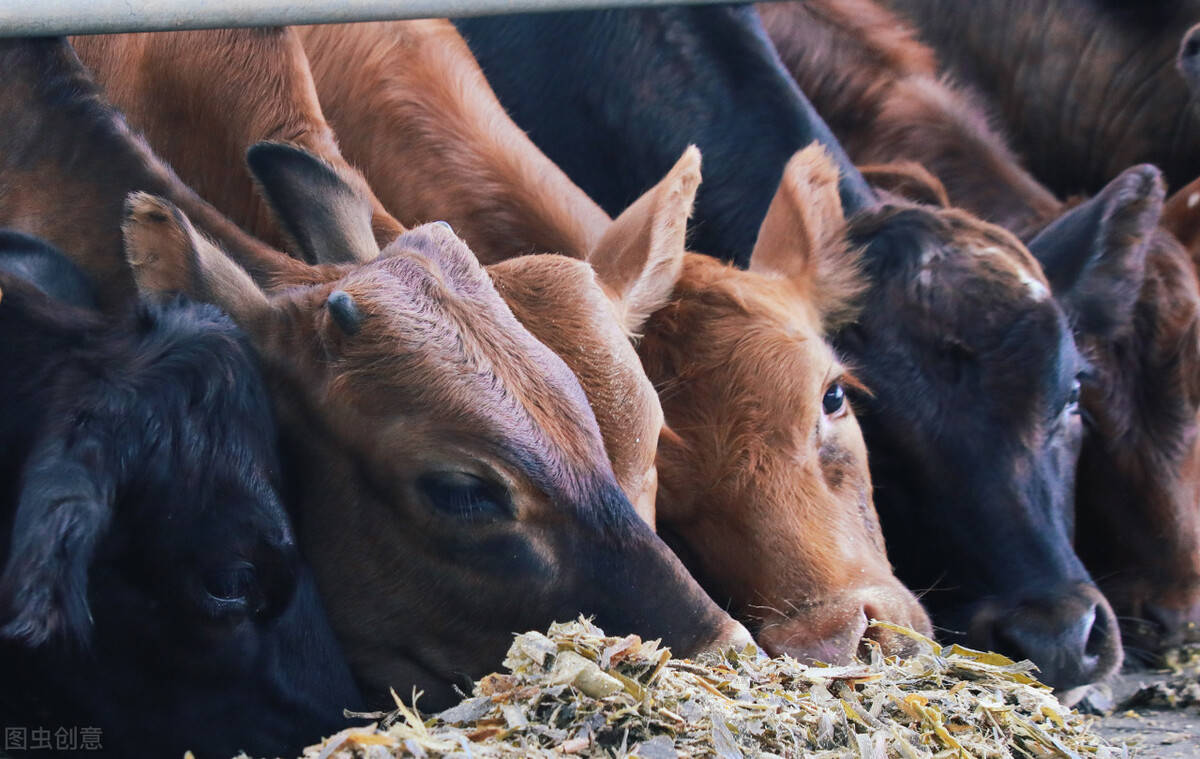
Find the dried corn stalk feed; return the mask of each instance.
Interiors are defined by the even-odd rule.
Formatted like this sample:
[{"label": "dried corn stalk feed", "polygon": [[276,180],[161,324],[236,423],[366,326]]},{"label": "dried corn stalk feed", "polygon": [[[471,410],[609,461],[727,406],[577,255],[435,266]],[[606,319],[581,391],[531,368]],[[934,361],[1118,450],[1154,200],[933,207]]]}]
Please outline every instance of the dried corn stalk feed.
[{"label": "dried corn stalk feed", "polygon": [[305,752],[304,759],[334,759],[398,757],[636,757],[656,759],[679,757],[844,757],[854,759],[937,757],[1120,757],[1126,754],[1089,731],[1087,719],[1067,710],[1030,674],[1034,665],[955,646],[942,647],[912,631],[885,625],[890,631],[914,638],[916,653],[905,660],[882,657],[876,647],[868,663],[836,667],[806,666],[788,658],[770,659],[751,649],[692,661],[675,659],[655,641],[611,637],[582,620],[516,636],[504,662],[507,673],[486,676],[476,684],[472,697],[427,720],[403,705],[374,725],[346,730]]}]

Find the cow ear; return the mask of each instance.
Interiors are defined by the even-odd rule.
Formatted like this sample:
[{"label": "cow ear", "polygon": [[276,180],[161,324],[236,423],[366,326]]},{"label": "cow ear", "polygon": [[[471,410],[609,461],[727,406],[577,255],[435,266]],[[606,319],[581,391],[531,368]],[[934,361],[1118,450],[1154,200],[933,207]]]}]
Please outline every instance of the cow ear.
[{"label": "cow ear", "polygon": [[596,272],[596,277],[608,290],[622,315],[626,331],[635,335],[649,317],[667,303],[683,269],[684,248],[688,237],[688,220],[700,181],[700,150],[690,145],[665,177],[648,190],[610,224],[587,259]]},{"label": "cow ear", "polygon": [[195,230],[186,215],[166,199],[141,192],[133,192],[127,198],[122,226],[126,259],[132,269],[139,291],[152,299],[181,292],[196,299],[218,305],[243,326],[253,323],[269,308],[267,298],[246,272],[218,248]]},{"label": "cow ear", "polygon": [[111,520],[112,478],[103,476],[105,456],[101,443],[90,439],[68,444],[62,440],[36,448],[25,473],[13,526],[9,557],[0,579],[0,638],[16,641],[35,648],[58,636],[85,642],[90,634],[91,618],[88,601],[88,576],[93,555]]},{"label": "cow ear", "polygon": [[901,161],[891,163],[860,166],[859,170],[870,185],[911,201],[921,204],[942,207],[950,207],[948,195],[942,182],[918,162]]},{"label": "cow ear", "polygon": [[666,304],[674,290],[682,269],[686,243],[687,223],[701,178],[700,170],[701,158],[699,150],[690,145],[665,178],[644,194],[611,223],[588,258],[600,281],[614,298],[626,330],[632,334],[639,332],[648,317]]},{"label": "cow ear", "polygon": [[248,149],[247,160],[250,170],[286,234],[308,263],[315,264],[370,261],[378,257],[379,249],[372,226],[373,207],[369,191],[354,179],[345,177],[330,164],[299,147],[277,142],[259,142]]},{"label": "cow ear", "polygon": [[853,316],[855,302],[862,288],[857,253],[848,249],[845,237],[845,222],[838,190],[838,168],[823,147],[815,143],[792,156],[784,170],[780,185],[761,226],[750,260],[750,270],[761,274],[788,278],[800,288],[817,308],[827,327],[839,325]]},{"label": "cow ear", "polygon": [[1146,253],[1162,214],[1164,190],[1160,172],[1150,164],[1129,168],[1112,181],[1097,195],[1069,211],[1040,232],[1029,244],[1029,249],[1041,263],[1056,299],[1068,314],[1078,333],[1104,336],[1129,323],[1144,280]]}]

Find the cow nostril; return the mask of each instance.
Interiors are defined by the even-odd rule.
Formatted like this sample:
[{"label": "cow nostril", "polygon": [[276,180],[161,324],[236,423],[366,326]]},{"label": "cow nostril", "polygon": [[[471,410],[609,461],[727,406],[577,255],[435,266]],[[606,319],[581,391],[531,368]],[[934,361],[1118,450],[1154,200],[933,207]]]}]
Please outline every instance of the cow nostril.
[{"label": "cow nostril", "polygon": [[1092,621],[1087,632],[1084,648],[1085,655],[1097,659],[1103,656],[1109,646],[1109,639],[1113,632],[1109,628],[1109,621],[1107,616],[1103,614],[1097,614],[1097,610],[1094,606],[1090,613]]},{"label": "cow nostril", "polygon": [[1187,40],[1183,47],[1182,56],[1185,58],[1193,58],[1200,54],[1200,36],[1193,36]]}]

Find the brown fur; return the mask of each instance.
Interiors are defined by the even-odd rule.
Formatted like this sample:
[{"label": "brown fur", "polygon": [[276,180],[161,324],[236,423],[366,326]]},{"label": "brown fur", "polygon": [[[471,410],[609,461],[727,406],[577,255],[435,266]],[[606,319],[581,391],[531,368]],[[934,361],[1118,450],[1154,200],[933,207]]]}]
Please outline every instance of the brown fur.
[{"label": "brown fur", "polygon": [[1189,0],[1170,3],[1126,4],[1092,0],[986,0],[964,4],[956,0],[885,0],[892,9],[905,16],[935,51],[947,70],[984,93],[1034,175],[1059,194],[1094,193],[1128,166],[1143,162],[1159,165],[1173,189],[1200,175],[1200,112],[1193,105],[1186,82],[1175,67],[1182,33],[1200,19],[1200,2]]},{"label": "brown fur", "polygon": [[850,317],[859,288],[854,255],[844,247],[835,171],[821,150],[812,147],[792,159],[754,251],[759,271],[743,272],[699,254],[687,254],[682,275],[668,303],[648,320],[638,349],[649,377],[659,387],[667,422],[658,453],[660,488],[657,511],[660,529],[672,536],[710,591],[759,629],[758,641],[772,651],[825,660],[845,660],[856,650],[869,616],[928,629],[928,618],[890,571],[872,501],[865,447],[851,411],[824,416],[821,399],[830,385],[854,383],[823,338],[823,329]]},{"label": "brown fur", "polygon": [[934,53],[918,41],[912,28],[871,0],[815,0],[811,2],[763,3],[757,9],[784,63],[857,164],[891,163],[902,158],[923,165],[946,184],[947,194],[955,204],[1018,232],[1031,229],[1055,210],[1055,198],[1023,172],[970,93],[940,79]]},{"label": "brown fur", "polygon": [[363,24],[298,27],[322,104],[336,128],[345,154],[361,167],[389,210],[408,225],[446,219],[486,263],[530,252],[552,252],[582,259],[593,249],[609,218],[538,150],[502,109],[463,40],[447,20],[425,20]]},{"label": "brown fur", "polygon": [[[443,226],[429,225],[400,236],[376,263],[341,267],[337,281],[292,289],[260,299],[252,282],[224,276],[212,263],[221,253],[196,249],[197,236],[163,231],[181,217],[145,196],[132,198],[127,232],[132,260],[151,261],[158,274],[139,266],[139,282],[156,292],[165,283],[209,293],[250,331],[274,386],[287,445],[304,483],[298,505],[301,543],[315,570],[335,627],[361,680],[376,697],[392,686],[434,688],[434,700],[447,699],[446,684],[458,674],[482,672],[501,653],[511,630],[530,624],[535,617],[589,609],[593,593],[618,593],[618,607],[665,604],[685,622],[666,621],[682,651],[739,639],[744,633],[718,610],[644,525],[611,504],[591,500],[612,476],[591,411],[568,368],[516,322],[469,249]],[[504,483],[512,499],[513,519],[449,520],[423,504],[419,484],[422,473],[449,469]],[[334,290],[346,293],[361,315],[361,327],[350,335],[335,323],[325,305]],[[655,573],[649,598],[626,597],[618,589],[643,572]],[[595,570],[608,573],[580,595],[582,577]],[[521,578],[519,600],[510,595],[512,578]]]},{"label": "brown fur", "polygon": [[[135,291],[123,254],[120,228],[123,197],[132,190],[144,190],[167,196],[244,265],[264,276],[296,276],[296,261],[274,258],[264,244],[248,236],[196,195],[99,96],[71,48],[62,41],[10,41],[0,48],[5,76],[0,79],[0,113],[8,126],[0,136],[0,224],[40,237],[68,253],[95,281],[102,306],[110,311],[122,308]],[[69,209],[70,219],[64,223],[63,208]]]},{"label": "brown fur", "polygon": [[328,161],[342,179],[372,201],[374,238],[382,247],[404,231],[370,192],[365,180],[342,156],[321,109],[300,41],[291,29],[266,28],[85,36],[71,38],[78,54],[104,88],[107,97],[191,187],[249,233],[276,247],[296,248],[277,225],[243,167],[247,148],[261,140],[279,140],[298,145]]}]

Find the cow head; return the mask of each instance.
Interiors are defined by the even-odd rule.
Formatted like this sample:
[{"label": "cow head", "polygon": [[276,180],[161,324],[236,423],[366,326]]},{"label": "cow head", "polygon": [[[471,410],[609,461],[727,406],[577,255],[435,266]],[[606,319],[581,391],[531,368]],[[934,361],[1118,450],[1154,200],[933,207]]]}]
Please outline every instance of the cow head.
[{"label": "cow head", "polygon": [[244,335],[213,306],[181,303],[142,307],[114,331],[93,317],[19,286],[9,288],[0,310],[0,331],[22,331],[16,348],[10,338],[2,359],[10,367],[24,363],[72,329],[71,347],[50,354],[60,368],[43,380],[53,388],[36,441],[25,461],[15,508],[0,533],[12,537],[0,550],[0,658],[15,696],[0,697],[6,712],[100,726],[105,747],[122,752],[176,753],[189,749],[225,755],[242,749],[271,753],[298,751],[314,732],[337,729],[344,708],[357,706],[359,696],[294,541],[290,521],[278,501],[275,427],[263,384]]},{"label": "cow head", "polygon": [[521,256],[487,267],[497,289],[521,323],[564,360],[579,380],[593,410],[616,478],[644,521],[654,527],[657,478],[655,459],[663,418],[661,404],[629,339],[640,331],[648,316],[666,301],[679,278],[683,257],[686,222],[699,182],[699,152],[692,147],[658,187],[611,223],[601,237],[591,264],[555,255]]},{"label": "cow head", "polygon": [[[656,508],[659,529],[713,595],[758,631],[757,638],[770,652],[841,662],[854,655],[870,617],[886,619],[928,630],[928,619],[890,571],[872,502],[865,448],[844,391],[852,379],[822,336],[824,329],[850,317],[859,287],[856,256],[839,241],[843,225],[836,187],[837,174],[819,148],[811,148],[790,163],[755,250],[755,271],[744,272],[701,255],[682,253],[687,205],[663,216],[659,226],[670,235],[683,267],[673,291],[655,299],[638,348],[648,375],[659,389],[667,424],[658,447],[659,496]],[[618,283],[640,269],[637,262],[602,244],[591,257],[602,279]],[[665,180],[638,203],[671,195],[670,183]]]},{"label": "cow head", "polygon": [[552,620],[593,613],[604,627],[662,637],[681,654],[747,640],[744,630],[718,609],[635,512],[615,480],[587,400],[567,365],[519,325],[472,254],[444,223],[425,224],[401,236],[370,264],[343,267],[337,280],[264,293],[235,265],[193,231],[179,212],[158,198],[132,196],[127,226],[128,254],[140,287],[154,291],[180,289],[207,293],[250,330],[273,383],[288,451],[295,466],[301,542],[315,569],[332,618],[362,683],[377,697],[389,686],[422,688],[428,706],[452,701],[451,684],[484,674],[501,658],[513,631],[543,627]]},{"label": "cow head", "polygon": [[857,322],[840,330],[837,343],[850,355],[873,394],[861,396],[861,422],[869,444],[880,513],[898,574],[912,587],[928,591],[923,600],[944,632],[976,646],[1034,660],[1047,682],[1065,691],[1101,679],[1117,669],[1122,653],[1115,617],[1073,550],[1075,470],[1083,434],[1078,399],[1092,369],[1073,338],[1102,329],[1129,307],[1130,288],[1111,274],[1140,266],[1137,245],[1117,246],[1105,267],[1073,267],[1051,286],[1037,260],[1012,234],[960,211],[890,198],[865,208],[849,222],[850,243],[864,246],[864,269],[869,285],[867,303]]},{"label": "cow head", "polygon": [[1156,226],[1163,193],[1156,168],[1141,166],[1126,170],[1095,197],[1068,212],[1031,241],[1030,248],[1041,261],[1051,284],[1076,328],[1079,345],[1091,366],[1081,399],[1088,420],[1077,474],[1077,551],[1122,619],[1122,635],[1131,654],[1147,654],[1200,637],[1200,386],[1200,299],[1194,265],[1179,244]]}]

